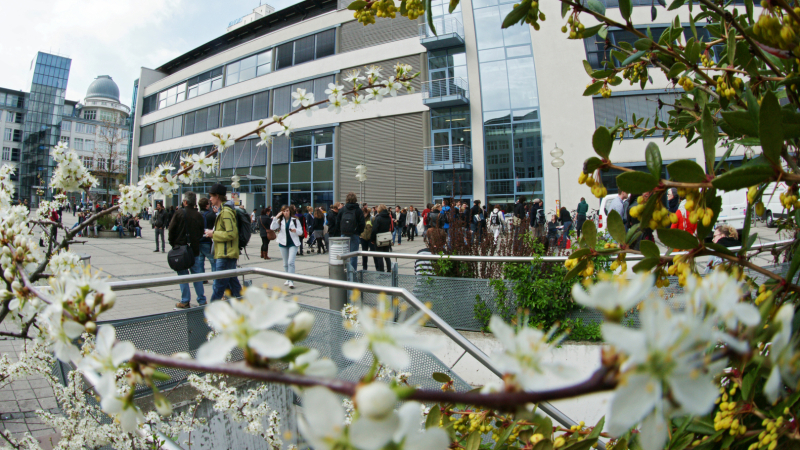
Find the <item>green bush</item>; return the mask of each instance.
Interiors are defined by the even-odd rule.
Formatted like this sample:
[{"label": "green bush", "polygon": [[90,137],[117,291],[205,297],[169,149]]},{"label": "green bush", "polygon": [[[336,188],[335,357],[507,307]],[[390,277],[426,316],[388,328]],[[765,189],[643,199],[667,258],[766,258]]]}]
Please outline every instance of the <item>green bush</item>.
[{"label": "green bush", "polygon": [[104,230],[111,230],[113,227],[115,223],[115,219],[108,215],[106,215],[99,218],[98,218],[96,222],[100,225],[101,225]]}]

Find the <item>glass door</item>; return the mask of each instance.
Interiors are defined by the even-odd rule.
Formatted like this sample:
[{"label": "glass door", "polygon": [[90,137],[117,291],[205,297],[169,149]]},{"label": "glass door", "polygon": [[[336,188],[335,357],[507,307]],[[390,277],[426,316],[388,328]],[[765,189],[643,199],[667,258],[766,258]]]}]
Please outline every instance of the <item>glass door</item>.
[{"label": "glass door", "polygon": [[450,79],[451,75],[449,74],[450,70],[447,68],[442,68],[440,69],[434,69],[429,71],[431,83],[431,88],[430,97],[439,97],[448,95]]},{"label": "glass door", "polygon": [[432,130],[432,138],[433,146],[431,160],[432,164],[447,163],[452,162],[451,148],[451,131],[449,130]]}]

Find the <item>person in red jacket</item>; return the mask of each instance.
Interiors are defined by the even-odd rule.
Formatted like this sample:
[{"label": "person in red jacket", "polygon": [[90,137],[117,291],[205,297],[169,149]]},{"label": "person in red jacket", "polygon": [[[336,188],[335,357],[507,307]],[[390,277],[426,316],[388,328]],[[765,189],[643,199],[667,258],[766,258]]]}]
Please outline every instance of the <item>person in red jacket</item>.
[{"label": "person in red jacket", "polygon": [[689,215],[685,208],[686,199],[683,199],[680,204],[677,211],[675,213],[677,217],[677,221],[671,225],[671,228],[674,228],[686,231],[693,234],[696,230],[697,224],[692,224],[689,219]]}]

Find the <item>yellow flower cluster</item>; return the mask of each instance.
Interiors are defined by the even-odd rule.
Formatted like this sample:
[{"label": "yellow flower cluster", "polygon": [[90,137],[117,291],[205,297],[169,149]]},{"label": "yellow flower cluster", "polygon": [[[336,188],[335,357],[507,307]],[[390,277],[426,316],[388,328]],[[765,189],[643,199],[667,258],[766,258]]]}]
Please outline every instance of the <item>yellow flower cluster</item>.
[{"label": "yellow flower cluster", "polygon": [[[589,260],[586,268],[577,275],[585,277],[593,276],[595,267],[593,261]],[[570,270],[576,266],[581,259],[577,258],[575,259],[567,259],[564,264],[567,269]]]},{"label": "yellow flower cluster", "polygon": [[[572,15],[568,18],[569,32],[569,39],[583,39],[583,32],[585,27],[580,21],[578,16],[572,16]],[[567,33],[568,30],[566,25],[561,28],[562,33]]]},{"label": "yellow flower cluster", "polygon": [[[763,11],[753,29],[754,34],[772,46],[791,51],[796,55],[800,55],[800,48],[797,37],[800,32],[800,24],[793,20],[791,16],[787,15],[778,17],[768,1],[762,0]],[[795,14],[800,14],[800,7],[794,7]]]},{"label": "yellow flower cluster", "polygon": [[693,81],[687,77],[686,76],[682,76],[677,83],[687,91],[691,91],[694,87]]},{"label": "yellow flower cluster", "polygon": [[[656,202],[656,205],[650,220],[647,226],[654,230],[660,227],[666,227],[673,223],[673,220],[668,209],[660,202]],[[646,206],[646,203],[643,196],[639,196],[637,199],[638,204],[630,209],[630,213],[632,217],[639,219]]]},{"label": "yellow flower cluster", "polygon": [[581,173],[578,180],[579,184],[585,184],[590,187],[593,195],[597,198],[601,199],[608,195],[607,188],[598,183],[592,176],[582,172]]},{"label": "yellow flower cluster", "polygon": [[725,76],[718,76],[716,80],[717,82],[717,91],[721,96],[729,99],[733,99],[737,93],[741,92],[743,86],[743,82],[741,78],[733,77],[731,81],[727,81]]},{"label": "yellow flower cluster", "polygon": [[366,25],[375,23],[375,17],[388,18],[395,18],[396,16],[397,8],[392,0],[378,0],[373,2],[368,9],[361,9],[354,12],[354,16],[358,21],[366,26]]},{"label": "yellow flower cluster", "polygon": [[643,61],[627,67],[623,72],[623,78],[630,80],[630,86],[643,80],[647,80],[648,78],[647,68],[648,61]]},{"label": "yellow flower cluster", "polygon": [[670,282],[667,276],[667,272],[663,268],[659,268],[654,273],[656,276],[656,280],[655,284],[657,288],[664,288],[670,286]]},{"label": "yellow flower cluster", "polygon": [[739,386],[735,382],[728,393],[725,387],[719,388],[722,395],[715,400],[719,406],[719,410],[716,414],[714,420],[714,427],[716,431],[723,430],[729,430],[731,436],[744,435],[747,430],[746,426],[742,423],[736,417],[738,411],[736,410],[737,404],[734,400],[729,402],[730,396],[734,396]]},{"label": "yellow flower cluster", "polygon": [[411,20],[415,20],[421,16],[425,14],[425,8],[423,2],[420,0],[406,0],[406,7],[407,17]]},{"label": "yellow flower cluster", "polygon": [[679,196],[686,198],[685,208],[689,216],[689,222],[696,225],[700,220],[704,226],[709,226],[713,219],[714,213],[712,209],[706,206],[703,194],[697,189],[679,189],[678,192]]},{"label": "yellow flower cluster", "polygon": [[706,66],[707,67],[713,67],[715,64],[713,60],[709,56],[707,52],[704,52],[700,57],[702,65]]},{"label": "yellow flower cluster", "polygon": [[798,201],[798,197],[797,192],[790,190],[785,193],[780,193],[780,200],[782,205],[788,210],[795,208],[800,208],[800,201]]},{"label": "yellow flower cluster", "polygon": [[759,293],[755,300],[755,305],[759,306],[766,301],[771,299],[774,295],[773,290],[768,290],[766,284],[759,285],[758,293]]},{"label": "yellow flower cluster", "polygon": [[[749,450],[754,450],[760,448],[766,448],[766,450],[773,450],[777,447],[780,428],[784,423],[784,417],[779,417],[773,420],[766,418],[762,421],[762,425],[766,428],[758,436],[758,441],[750,445]],[[784,412],[785,415],[789,415],[788,406]]]},{"label": "yellow flower cluster", "polygon": [[667,273],[672,276],[678,275],[678,282],[680,286],[685,286],[688,278],[692,273],[692,260],[686,255],[675,255],[673,258],[673,265],[668,268]]}]

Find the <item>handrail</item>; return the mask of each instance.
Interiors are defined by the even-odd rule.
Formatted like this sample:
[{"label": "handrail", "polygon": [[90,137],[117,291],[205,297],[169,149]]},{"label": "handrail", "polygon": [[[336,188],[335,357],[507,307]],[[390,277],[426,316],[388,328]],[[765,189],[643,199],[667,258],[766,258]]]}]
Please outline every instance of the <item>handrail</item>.
[{"label": "handrail", "polygon": [[[360,256],[404,259],[425,260],[433,260],[446,259],[450,261],[469,262],[491,262],[514,263],[524,263],[531,262],[534,256],[491,256],[428,254],[430,255],[401,253],[393,253],[357,250],[359,251],[350,252],[334,256],[342,260]],[[785,240],[754,245],[749,250],[754,250],[794,242],[794,240]],[[545,262],[565,262],[570,256],[543,256],[541,257],[535,257]],[[625,257],[627,261],[638,260],[644,259],[644,255],[634,254],[629,254]],[[661,254],[661,256],[671,256],[685,254],[688,252],[674,252],[667,254]],[[734,251],[741,249],[741,246],[737,247],[730,247],[729,250]]]},{"label": "handrail", "polygon": [[461,77],[449,77],[434,80],[430,80],[422,82],[421,90],[423,95],[423,99],[460,95],[469,98],[469,86],[467,81]]},{"label": "handrail", "polygon": [[[135,280],[109,283],[113,291],[120,291],[151,287],[156,287],[237,276],[254,274],[323,286],[360,291],[370,293],[384,293],[394,296],[401,297],[414,307],[428,315],[430,321],[434,323],[442,332],[489,370],[499,377],[503,377],[502,372],[493,365],[490,358],[482,351],[436,314],[414,295],[404,288],[380,286],[328,279],[293,273],[261,268],[242,268],[208,273],[184,275],[150,279]],[[578,424],[548,402],[541,402],[539,408],[563,426],[568,428]],[[601,448],[605,448],[601,441]]]}]

